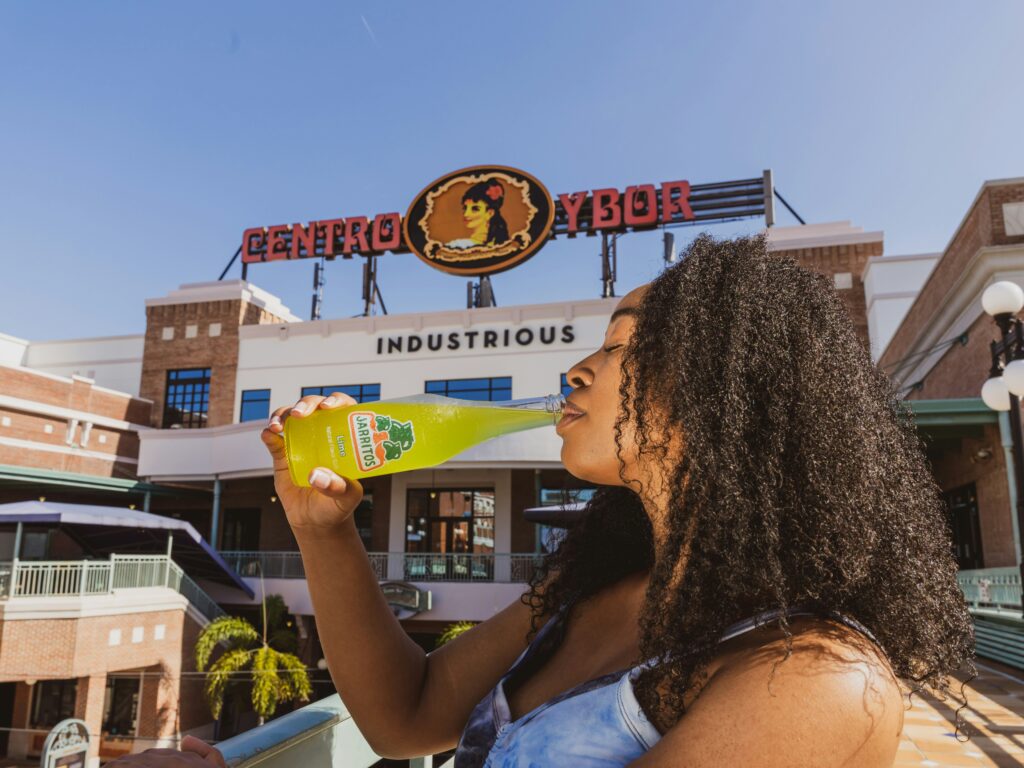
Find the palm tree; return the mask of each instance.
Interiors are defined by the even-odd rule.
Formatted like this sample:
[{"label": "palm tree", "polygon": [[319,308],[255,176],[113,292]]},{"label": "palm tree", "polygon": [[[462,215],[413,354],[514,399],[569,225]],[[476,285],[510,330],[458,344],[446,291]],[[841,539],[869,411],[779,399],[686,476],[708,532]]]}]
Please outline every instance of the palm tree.
[{"label": "palm tree", "polygon": [[293,652],[297,644],[294,632],[281,625],[287,612],[282,596],[265,594],[262,601],[263,623],[262,637],[245,618],[225,616],[212,621],[200,634],[195,647],[196,666],[199,671],[205,671],[216,646],[225,643],[226,649],[210,666],[206,677],[205,696],[213,718],[219,718],[226,688],[232,678],[251,664],[252,684],[251,701],[260,726],[273,715],[279,703],[293,700],[308,701],[311,685],[305,665]]}]

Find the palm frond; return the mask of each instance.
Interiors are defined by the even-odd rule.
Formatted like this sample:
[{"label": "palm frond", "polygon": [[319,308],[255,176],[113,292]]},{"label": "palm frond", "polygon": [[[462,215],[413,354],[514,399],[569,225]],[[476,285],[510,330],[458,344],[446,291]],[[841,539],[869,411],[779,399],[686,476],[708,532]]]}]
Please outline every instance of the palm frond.
[{"label": "palm frond", "polygon": [[281,690],[280,697],[283,702],[297,699],[308,702],[312,688],[308,673],[304,663],[295,655],[288,653],[278,653],[278,664],[283,672],[281,679]]},{"label": "palm frond", "polygon": [[273,715],[279,699],[280,685],[277,675],[277,652],[268,646],[263,646],[256,650],[253,660],[253,678],[252,701],[254,711],[261,717],[265,719]]},{"label": "palm frond", "polygon": [[244,649],[233,649],[222,654],[211,666],[206,678],[204,692],[207,704],[214,719],[219,718],[223,702],[224,691],[232,678],[231,674],[245,668],[253,651]]},{"label": "palm frond", "polygon": [[223,642],[234,648],[256,642],[260,638],[254,627],[246,620],[238,617],[224,616],[213,621],[203,629],[196,642],[195,651],[196,666],[199,671],[204,671],[216,646]]}]

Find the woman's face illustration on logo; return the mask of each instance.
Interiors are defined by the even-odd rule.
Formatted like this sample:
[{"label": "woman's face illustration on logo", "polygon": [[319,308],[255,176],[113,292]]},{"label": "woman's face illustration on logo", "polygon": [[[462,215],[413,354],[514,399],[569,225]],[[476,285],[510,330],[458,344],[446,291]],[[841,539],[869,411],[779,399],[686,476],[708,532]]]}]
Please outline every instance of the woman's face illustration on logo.
[{"label": "woman's face illustration on logo", "polygon": [[479,244],[487,242],[487,237],[491,219],[495,212],[481,200],[466,199],[463,203],[463,218],[470,233],[470,239]]},{"label": "woman's face illustration on logo", "polygon": [[410,248],[420,258],[433,266],[454,274],[485,274],[506,269],[535,252],[547,238],[553,224],[554,204],[548,192],[539,181],[521,171],[501,166],[478,166],[455,172],[439,179],[422,191],[410,206],[403,223],[403,234]]}]

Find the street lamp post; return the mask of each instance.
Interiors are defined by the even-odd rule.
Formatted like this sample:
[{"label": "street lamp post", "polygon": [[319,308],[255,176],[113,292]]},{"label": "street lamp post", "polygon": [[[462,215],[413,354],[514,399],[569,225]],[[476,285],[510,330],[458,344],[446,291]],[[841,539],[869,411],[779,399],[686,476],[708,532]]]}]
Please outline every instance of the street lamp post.
[{"label": "street lamp post", "polygon": [[[1024,437],[1021,426],[1020,397],[1024,395],[1024,325],[1017,315],[1024,306],[1024,290],[1014,282],[1002,281],[990,285],[981,297],[984,310],[995,319],[1001,338],[990,343],[991,365],[989,378],[982,387],[981,396],[988,407],[998,411],[1009,411],[1014,476],[1016,488],[1016,510],[1019,551],[1024,552]],[[1018,565],[1022,585],[1024,585],[1024,555]]]}]

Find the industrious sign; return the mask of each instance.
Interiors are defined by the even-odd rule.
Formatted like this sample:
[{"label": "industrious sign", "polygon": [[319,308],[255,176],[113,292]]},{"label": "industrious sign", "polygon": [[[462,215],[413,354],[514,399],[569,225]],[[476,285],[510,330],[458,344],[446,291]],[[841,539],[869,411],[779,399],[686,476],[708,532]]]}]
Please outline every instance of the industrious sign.
[{"label": "industrious sign", "polygon": [[696,185],[684,180],[582,190],[552,196],[538,179],[520,170],[502,166],[476,166],[447,174],[426,186],[411,202],[404,216],[396,212],[347,216],[250,228],[244,231],[241,252],[244,264],[315,257],[333,258],[412,252],[429,265],[452,274],[475,276],[501,272],[527,260],[554,236],[619,232],[770,215],[771,183],[769,171],[760,178]]}]

